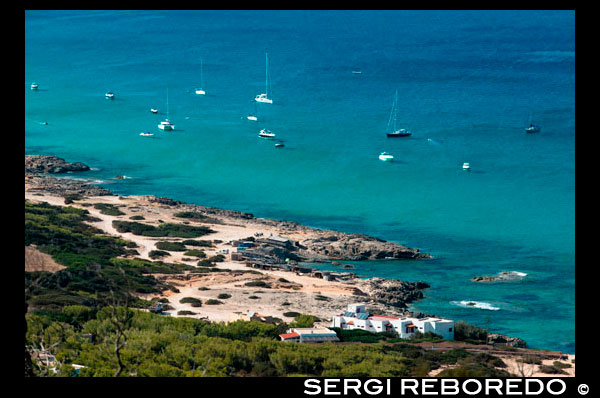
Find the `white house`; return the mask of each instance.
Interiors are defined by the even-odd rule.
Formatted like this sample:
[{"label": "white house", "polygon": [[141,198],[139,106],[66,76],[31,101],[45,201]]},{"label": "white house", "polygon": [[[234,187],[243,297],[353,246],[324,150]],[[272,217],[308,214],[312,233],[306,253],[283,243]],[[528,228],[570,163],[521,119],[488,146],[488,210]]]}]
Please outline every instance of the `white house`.
[{"label": "white house", "polygon": [[408,338],[419,332],[423,333],[430,332],[437,334],[448,340],[454,340],[454,321],[435,317],[422,318],[406,317],[397,317],[391,316],[370,314],[366,312],[364,304],[350,304],[347,311],[342,314],[333,317],[331,326],[347,330],[356,329],[360,329],[376,333],[378,332],[393,331],[397,333],[400,338]]}]

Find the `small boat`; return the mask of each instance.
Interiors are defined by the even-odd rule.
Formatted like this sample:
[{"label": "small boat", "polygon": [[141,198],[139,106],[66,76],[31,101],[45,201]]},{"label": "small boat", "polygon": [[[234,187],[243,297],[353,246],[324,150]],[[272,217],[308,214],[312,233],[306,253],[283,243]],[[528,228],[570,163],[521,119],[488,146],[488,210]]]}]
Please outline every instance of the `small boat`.
[{"label": "small boat", "polygon": [[538,133],[541,131],[541,127],[540,126],[533,123],[532,124],[531,116],[531,112],[529,115],[529,128],[528,126],[525,130],[526,133]]},{"label": "small boat", "polygon": [[158,128],[164,131],[172,131],[176,128],[175,127],[169,120],[168,115],[169,117],[169,103],[168,88],[167,90],[167,116],[165,120],[161,122],[158,126]]},{"label": "small boat", "polygon": [[110,100],[114,99],[114,93],[110,92],[107,92],[105,95],[106,99],[112,99]]},{"label": "small boat", "polygon": [[352,71],[352,74],[362,74],[362,71]]},{"label": "small boat", "polygon": [[275,146],[277,148],[281,148],[285,146],[283,143],[276,143]]},{"label": "small boat", "polygon": [[248,115],[247,118],[249,120],[254,121],[258,121],[258,118],[256,116],[252,115]]},{"label": "small boat", "polygon": [[257,113],[258,114],[257,104],[258,103],[254,102],[254,112],[248,115],[247,118],[249,120],[254,121],[258,121]]},{"label": "small boat", "polygon": [[379,159],[383,161],[393,161],[394,158],[393,155],[390,154],[386,152],[382,152],[379,156]]},{"label": "small boat", "polygon": [[397,89],[396,91],[392,108],[388,122],[387,130],[390,131],[390,127],[392,127],[392,119],[393,121],[393,127],[390,132],[386,133],[387,137],[406,137],[411,135],[411,133],[405,129],[396,129],[397,117],[398,93]]},{"label": "small boat", "polygon": [[158,113],[158,110],[153,108],[151,108],[150,111],[151,113],[156,114]]},{"label": "small boat", "polygon": [[267,139],[271,139],[275,138],[276,135],[268,130],[266,129],[262,129],[259,133],[259,137]]},{"label": "small boat", "polygon": [[266,85],[265,93],[257,95],[255,98],[256,103],[257,102],[273,104],[273,100],[268,98],[268,89],[269,85],[268,80],[268,53],[265,53],[266,61],[266,80],[265,87]]},{"label": "small boat", "polygon": [[155,135],[152,133],[146,133],[142,132],[141,134],[140,132],[140,136],[148,137],[152,137]]},{"label": "small boat", "polygon": [[462,164],[464,165],[462,166],[463,170],[468,171],[470,171],[470,163],[466,162]]},{"label": "small boat", "polygon": [[197,88],[194,92],[198,95],[206,95],[206,92],[202,88],[204,86],[203,79],[203,63],[201,58],[201,84],[200,86],[201,88]]},{"label": "small boat", "polygon": [[32,91],[33,90],[37,90],[39,86],[37,83],[32,83],[30,87]]}]

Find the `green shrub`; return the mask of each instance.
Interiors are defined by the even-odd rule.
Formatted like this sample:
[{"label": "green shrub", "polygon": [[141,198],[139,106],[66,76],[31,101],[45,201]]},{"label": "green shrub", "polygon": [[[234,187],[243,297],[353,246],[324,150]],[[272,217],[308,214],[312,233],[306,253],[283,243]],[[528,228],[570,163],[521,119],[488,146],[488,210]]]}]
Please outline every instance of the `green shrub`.
[{"label": "green shrub", "polygon": [[191,305],[193,307],[201,307],[202,305],[202,301],[199,299],[191,297],[185,297],[179,300],[179,302],[183,304],[187,303]]},{"label": "green shrub", "polygon": [[221,301],[214,299],[209,299],[205,301],[205,304],[210,305],[215,305],[222,304],[222,301]]},{"label": "green shrub", "polygon": [[148,255],[150,258],[155,259],[170,255],[168,252],[160,250],[151,250]]},{"label": "green shrub", "polygon": [[141,215],[134,215],[128,218],[131,220],[144,220],[145,218]]},{"label": "green shrub", "polygon": [[252,295],[247,298],[251,299],[260,299],[260,297],[253,295]]},{"label": "green shrub", "polygon": [[269,288],[270,286],[270,285],[263,281],[250,281],[245,283],[245,286],[254,287],[262,287]]},{"label": "green shrub", "polygon": [[116,206],[112,204],[100,203],[95,203],[93,208],[100,210],[101,215],[102,214],[114,216],[124,215],[125,213],[121,212]]},{"label": "green shrub", "polygon": [[560,368],[553,365],[541,365],[538,367],[538,371],[542,373],[549,374],[559,374],[565,375],[569,374]]},{"label": "green shrub", "polygon": [[228,299],[232,297],[230,294],[224,293],[222,293],[218,295],[217,298],[222,299]]},{"label": "green shrub", "polygon": [[[191,256],[201,258],[205,258],[206,256],[205,252],[201,250],[189,250],[184,253],[185,256]],[[210,260],[209,261],[210,263]]]},{"label": "green shrub", "polygon": [[155,245],[158,249],[170,251],[185,251],[186,249],[184,245],[179,242],[161,241],[155,244]]},{"label": "green shrub", "polygon": [[207,259],[212,262],[223,262],[225,260],[225,256],[221,254],[216,254],[218,255],[212,256],[211,257]]},{"label": "green shrub", "polygon": [[298,328],[308,328],[313,327],[315,321],[319,320],[314,316],[306,314],[300,314],[293,319],[295,320],[288,325],[293,328],[295,327]]},{"label": "green shrub", "polygon": [[157,227],[152,225],[135,222],[116,220],[112,223],[114,228],[121,233],[125,233],[129,232],[138,235],[153,237],[169,237],[192,238],[200,237],[215,232],[215,231],[207,227],[201,226],[193,226],[180,224],[166,223],[162,223]]},{"label": "green shrub", "polygon": [[186,310],[182,310],[177,312],[177,315],[183,316],[184,315],[196,315],[196,313],[192,311]]},{"label": "green shrub", "polygon": [[487,342],[487,331],[484,329],[467,323],[463,321],[459,321],[455,323],[454,339],[457,341],[467,341],[465,340]]},{"label": "green shrub", "polygon": [[181,243],[187,246],[192,246],[209,247],[213,247],[213,245],[211,241],[205,240],[195,240],[187,239],[189,240],[185,240],[182,242]]}]

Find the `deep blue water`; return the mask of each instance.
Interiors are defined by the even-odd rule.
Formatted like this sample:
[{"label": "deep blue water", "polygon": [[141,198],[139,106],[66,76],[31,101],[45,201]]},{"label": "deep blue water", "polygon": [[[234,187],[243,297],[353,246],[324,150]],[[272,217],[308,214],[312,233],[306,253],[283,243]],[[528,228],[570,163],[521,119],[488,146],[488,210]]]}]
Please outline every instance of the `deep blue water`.
[{"label": "deep blue water", "polygon": [[[293,220],[313,226],[371,234],[434,254],[433,261],[363,262],[356,264],[358,274],[430,282],[427,298],[415,304],[417,310],[466,321],[526,340],[531,347],[574,352],[574,306],[575,48],[573,11],[26,11],[25,16],[25,153],[54,155],[91,165],[95,170],[83,174],[120,194],[155,194],[194,203],[251,212],[257,216]],[[384,135],[395,90],[399,90],[398,123],[414,133],[410,138],[389,139]],[[491,284],[470,283],[471,277],[505,270],[528,273],[522,281]],[[254,96],[265,91],[265,52],[269,53],[272,105],[258,104],[259,123],[244,119],[255,109]],[[166,134],[155,127],[165,117],[167,88],[169,93],[169,115],[177,130]],[[265,126],[285,142],[283,150],[256,135]],[[489,303],[499,310],[465,308],[452,303],[469,300]],[[540,134],[524,134],[529,114],[543,127]],[[206,96],[196,96],[193,91],[199,84],[202,58]],[[396,161],[388,165],[376,159],[381,151],[393,153]],[[157,134],[154,140],[138,136],[143,130]],[[109,89],[116,94],[112,102],[103,97]],[[471,173],[461,170],[462,162],[471,163]],[[41,86],[37,92],[28,88],[34,80]],[[117,175],[130,176],[125,180],[110,180]],[[149,112],[151,106],[160,110],[157,116]]]}]

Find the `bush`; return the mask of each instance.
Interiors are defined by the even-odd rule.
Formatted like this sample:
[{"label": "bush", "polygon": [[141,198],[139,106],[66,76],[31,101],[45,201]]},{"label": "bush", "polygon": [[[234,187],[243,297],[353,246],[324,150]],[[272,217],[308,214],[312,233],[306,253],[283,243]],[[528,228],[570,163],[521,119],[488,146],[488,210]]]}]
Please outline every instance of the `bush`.
[{"label": "bush", "polygon": [[542,373],[549,374],[561,374],[565,375],[569,374],[560,368],[553,365],[541,365],[538,367],[538,371]]},{"label": "bush", "polygon": [[214,299],[208,299],[205,303],[205,304],[210,305],[216,305],[221,304],[224,302]]},{"label": "bush", "polygon": [[295,317],[293,322],[292,322],[288,325],[293,328],[295,327],[300,328],[308,328],[313,327],[314,323],[314,322],[318,320],[317,318],[311,315],[303,314],[302,314]]},{"label": "bush", "polygon": [[294,318],[300,315],[301,315],[301,313],[295,312],[286,312],[282,314],[286,317]]},{"label": "bush", "polygon": [[245,286],[256,287],[262,287],[269,288],[270,286],[270,285],[263,281],[250,281],[245,283]]},{"label": "bush", "polygon": [[196,313],[192,311],[186,310],[182,310],[177,312],[177,315],[196,315]]},{"label": "bush", "polygon": [[247,298],[251,299],[260,299],[260,297],[253,295],[252,295]]},{"label": "bush", "polygon": [[205,252],[201,250],[189,250],[184,253],[185,256],[191,256],[201,258],[205,258],[206,256]]},{"label": "bush", "polygon": [[155,259],[170,255],[168,252],[159,250],[151,250],[148,255],[150,258]]},{"label": "bush", "polygon": [[134,215],[128,218],[131,220],[144,220],[145,218],[143,216],[139,215]]},{"label": "bush", "polygon": [[156,247],[161,250],[174,251],[185,251],[186,249],[184,245],[179,242],[161,241],[155,244]]},{"label": "bush", "polygon": [[100,210],[101,214],[114,216],[125,215],[125,213],[121,212],[115,205],[111,204],[99,203],[95,203],[93,208]]},{"label": "bush", "polygon": [[286,280],[288,279],[282,278],[278,278],[278,281],[284,283],[290,283],[290,281]]},{"label": "bush", "polygon": [[181,243],[187,246],[192,246],[209,247],[213,247],[213,245],[211,241],[203,240],[195,240],[187,239],[189,240],[185,240],[182,242]]},{"label": "bush", "polygon": [[162,223],[157,227],[147,224],[137,222],[114,220],[112,224],[113,226],[118,232],[125,233],[129,232],[137,235],[153,237],[169,237],[194,238],[206,235],[215,232],[215,231],[207,227],[201,226],[192,226],[180,224],[166,223]]},{"label": "bush", "polygon": [[63,194],[65,204],[70,204],[77,200],[81,200],[83,197],[79,194],[65,194],[64,196]]},{"label": "bush", "polygon": [[199,299],[191,297],[185,297],[181,299],[180,300],[179,302],[183,304],[187,303],[191,305],[193,307],[201,307],[202,305],[202,301]]},{"label": "bush", "polygon": [[207,287],[206,287],[199,287],[198,290],[202,291],[206,291],[211,289]]},{"label": "bush", "polygon": [[212,262],[223,262],[225,258],[225,256],[221,254],[216,254],[218,255],[212,256],[211,257],[207,259]]},{"label": "bush", "polygon": [[467,323],[463,321],[459,321],[455,323],[454,339],[457,341],[466,341],[466,340],[487,342],[487,331],[484,329]]},{"label": "bush", "polygon": [[222,293],[218,295],[217,298],[222,299],[227,299],[233,297],[229,294],[225,293]]}]

